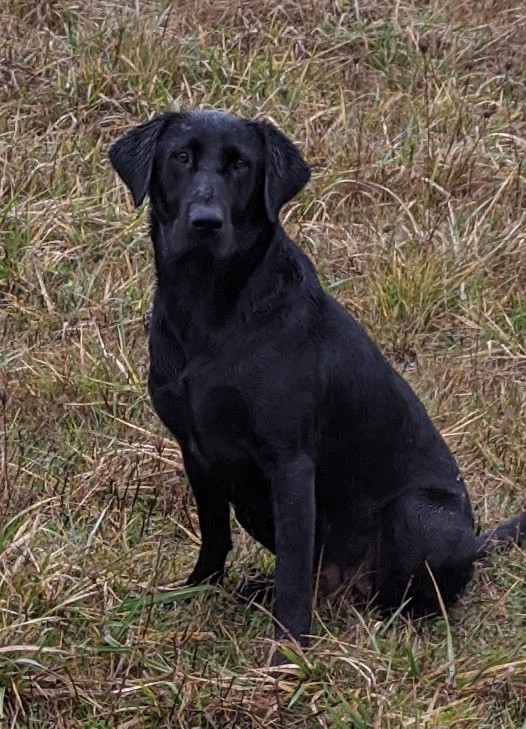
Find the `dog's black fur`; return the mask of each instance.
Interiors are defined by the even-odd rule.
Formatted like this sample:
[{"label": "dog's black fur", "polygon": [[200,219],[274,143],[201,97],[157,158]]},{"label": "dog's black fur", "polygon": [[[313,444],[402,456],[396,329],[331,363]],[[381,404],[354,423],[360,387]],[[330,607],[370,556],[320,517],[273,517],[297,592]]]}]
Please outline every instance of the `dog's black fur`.
[{"label": "dog's black fur", "polygon": [[455,460],[412,389],[390,365],[357,322],[337,302],[322,291],[313,265],[285,234],[278,220],[280,208],[305,186],[311,173],[296,147],[270,123],[249,121],[220,112],[167,113],[131,130],[111,147],[109,159],[139,205],[149,193],[157,282],[149,335],[150,355],[149,389],[156,412],[181,445],[185,468],[196,499],[202,539],[199,557],[188,582],[193,584],[221,577],[231,545],[230,504],[243,528],[276,556],[274,613],[277,639],[288,635],[303,645],[310,628],[313,573],[319,564],[332,588],[365,564],[368,590],[382,609],[398,608],[404,600],[415,615],[438,611],[437,587],[446,606],[455,600],[472,576],[474,561],[485,554],[491,541],[521,541],[526,534],[526,511],[491,532],[476,536],[470,502]]}]

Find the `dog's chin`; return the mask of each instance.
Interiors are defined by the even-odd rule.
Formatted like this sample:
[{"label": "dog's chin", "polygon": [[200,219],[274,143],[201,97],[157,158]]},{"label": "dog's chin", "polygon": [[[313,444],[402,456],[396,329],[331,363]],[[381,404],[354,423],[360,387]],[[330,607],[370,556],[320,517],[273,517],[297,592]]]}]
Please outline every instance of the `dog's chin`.
[{"label": "dog's chin", "polygon": [[182,221],[178,220],[161,226],[160,234],[157,238],[158,259],[163,268],[170,268],[177,264],[180,260],[190,255],[202,252],[210,259],[219,261],[227,259],[235,252],[236,248],[233,233],[228,230],[214,231],[189,229]]},{"label": "dog's chin", "polygon": [[207,254],[212,259],[219,261],[227,259],[235,252],[236,248],[234,237],[231,232],[224,230],[218,231],[194,230],[186,234],[186,238],[188,242],[187,251],[201,251]]}]

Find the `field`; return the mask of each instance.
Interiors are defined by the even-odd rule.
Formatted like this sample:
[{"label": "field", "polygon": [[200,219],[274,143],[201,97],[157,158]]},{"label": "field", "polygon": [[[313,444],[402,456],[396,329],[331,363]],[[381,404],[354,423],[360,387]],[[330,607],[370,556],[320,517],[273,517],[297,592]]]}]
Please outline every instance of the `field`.
[{"label": "field", "polygon": [[310,647],[286,674],[267,668],[272,632],[268,613],[243,606],[231,593],[252,568],[272,568],[271,558],[235,526],[235,546],[224,588],[183,588],[200,544],[195,512],[177,448],[152,412],[146,392],[147,351],[144,318],[150,307],[154,276],[145,210],[137,211],[107,162],[107,146],[129,127],[166,108],[211,107],[270,118],[295,139],[314,168],[311,183],[284,211],[284,226],[316,263],[323,286],[356,315],[420,395],[454,451],[470,488],[477,520],[484,529],[525,506],[526,468],[526,11],[521,0],[205,0],[190,2],[7,0],[1,9],[0,120],[0,322],[0,727],[10,729],[337,727],[396,729],[526,728],[526,555],[520,548],[499,554],[480,567],[467,592],[448,618],[425,623],[383,622],[372,610],[358,611],[348,599],[316,600]]}]

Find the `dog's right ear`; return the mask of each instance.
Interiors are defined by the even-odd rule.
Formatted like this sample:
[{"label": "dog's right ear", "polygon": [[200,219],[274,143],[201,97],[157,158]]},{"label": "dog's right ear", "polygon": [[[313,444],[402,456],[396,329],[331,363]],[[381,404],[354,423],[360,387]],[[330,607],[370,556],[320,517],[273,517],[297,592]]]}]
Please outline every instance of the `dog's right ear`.
[{"label": "dog's right ear", "polygon": [[141,205],[149,189],[150,181],[158,138],[172,114],[168,113],[156,117],[145,123],[132,129],[112,145],[109,151],[109,159],[116,172],[131,191],[135,207]]}]

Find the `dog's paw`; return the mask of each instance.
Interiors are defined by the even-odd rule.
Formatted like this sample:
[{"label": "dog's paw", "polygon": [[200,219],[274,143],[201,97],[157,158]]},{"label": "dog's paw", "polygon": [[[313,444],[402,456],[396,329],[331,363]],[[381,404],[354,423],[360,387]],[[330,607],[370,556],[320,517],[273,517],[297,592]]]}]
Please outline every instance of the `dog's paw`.
[{"label": "dog's paw", "polygon": [[196,567],[187,579],[185,584],[188,586],[195,586],[204,584],[217,585],[222,585],[224,577],[224,573],[221,571],[212,572]]},{"label": "dog's paw", "polygon": [[271,653],[270,663],[271,668],[283,668],[296,665],[286,656],[277,648]]},{"label": "dog's paw", "polygon": [[255,603],[268,607],[271,606],[274,598],[274,592],[275,588],[273,579],[264,575],[258,576],[247,576],[237,588],[235,592],[236,597],[247,602],[251,605]]},{"label": "dog's paw", "polygon": [[288,641],[278,641],[272,647],[269,658],[269,667],[273,669],[283,669],[285,672],[296,671],[300,668],[303,662],[301,647],[296,642]]}]

